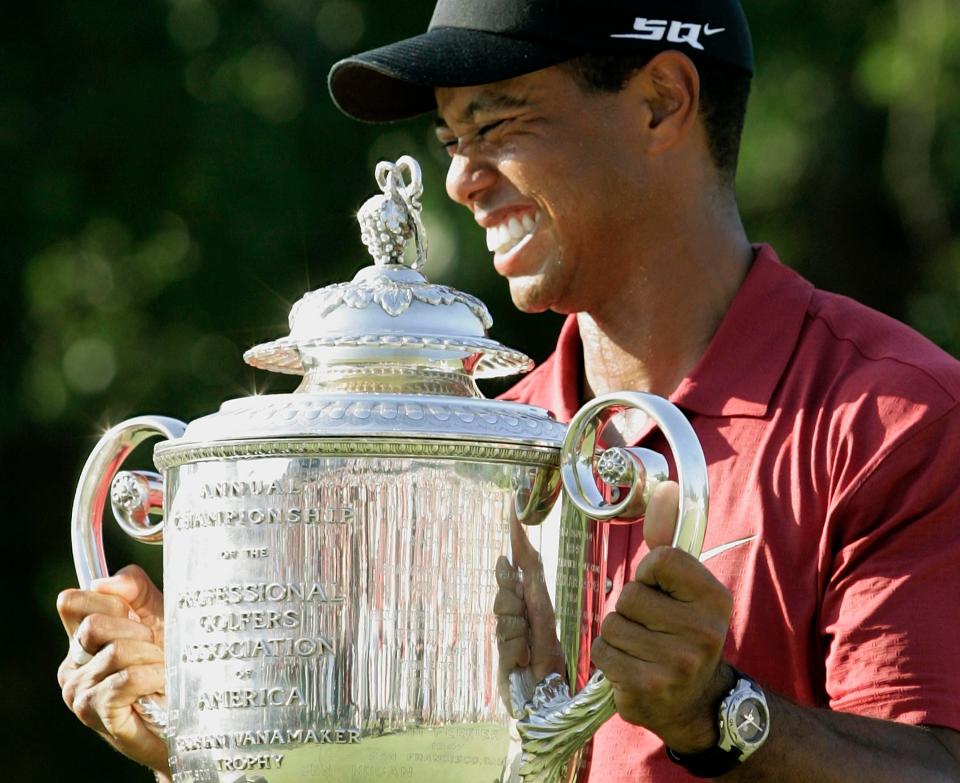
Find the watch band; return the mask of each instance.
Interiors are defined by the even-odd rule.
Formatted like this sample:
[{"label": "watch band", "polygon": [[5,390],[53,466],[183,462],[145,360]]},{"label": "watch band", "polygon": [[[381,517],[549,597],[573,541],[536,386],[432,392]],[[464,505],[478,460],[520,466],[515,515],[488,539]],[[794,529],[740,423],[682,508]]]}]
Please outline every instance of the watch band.
[{"label": "watch band", "polygon": [[[678,753],[668,747],[665,748],[668,758],[673,762],[685,768],[687,772],[695,777],[704,778],[716,778],[726,774],[739,766],[744,757],[744,753],[737,747],[724,749],[718,744],[702,752],[693,754],[684,754]],[[722,697],[716,711],[718,715],[727,699],[736,689],[738,683],[742,680],[752,681],[735,668],[731,667],[735,678],[735,688]]]},{"label": "watch band", "polygon": [[716,745],[705,751],[694,754],[680,754],[667,747],[666,752],[671,761],[685,768],[687,772],[696,777],[709,779],[719,777],[731,771],[740,765],[741,753],[736,749],[725,750]]}]

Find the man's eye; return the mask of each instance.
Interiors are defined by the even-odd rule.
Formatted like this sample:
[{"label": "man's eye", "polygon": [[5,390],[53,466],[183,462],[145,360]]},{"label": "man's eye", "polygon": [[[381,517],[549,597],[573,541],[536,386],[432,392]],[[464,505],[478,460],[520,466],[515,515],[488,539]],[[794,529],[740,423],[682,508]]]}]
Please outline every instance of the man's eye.
[{"label": "man's eye", "polygon": [[[470,136],[474,138],[482,139],[487,134],[507,122],[506,118],[486,124],[480,127]],[[442,147],[452,155],[454,150],[459,146],[461,139],[456,137],[452,138],[446,138],[438,137],[438,140]]]},{"label": "man's eye", "polygon": [[501,119],[494,122],[485,125],[480,127],[478,131],[478,134],[481,138],[491,131],[502,125],[506,122],[506,119]]},{"label": "man's eye", "polygon": [[452,154],[459,143],[459,138],[447,136],[446,134],[443,135],[437,134],[437,140],[441,147]]}]

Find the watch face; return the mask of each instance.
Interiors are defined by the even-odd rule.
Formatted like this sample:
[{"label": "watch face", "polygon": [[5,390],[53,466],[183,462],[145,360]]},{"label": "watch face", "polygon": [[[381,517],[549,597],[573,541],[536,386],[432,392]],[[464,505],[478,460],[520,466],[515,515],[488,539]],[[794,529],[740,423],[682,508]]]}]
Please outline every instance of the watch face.
[{"label": "watch face", "polygon": [[764,705],[756,698],[748,697],[739,704],[734,715],[734,725],[737,735],[746,743],[752,743],[761,739],[765,734],[767,727],[767,712]]}]

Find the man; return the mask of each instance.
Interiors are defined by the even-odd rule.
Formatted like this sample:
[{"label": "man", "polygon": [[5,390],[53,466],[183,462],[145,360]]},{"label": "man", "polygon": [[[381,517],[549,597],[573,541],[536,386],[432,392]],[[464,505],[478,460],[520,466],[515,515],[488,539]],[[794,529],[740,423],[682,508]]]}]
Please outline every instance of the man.
[{"label": "man", "polygon": [[[749,33],[737,0],[638,0],[587,5],[543,0],[440,0],[428,34],[345,60],[333,69],[330,88],[341,109],[364,120],[393,120],[436,109],[438,137],[451,154],[447,192],[474,213],[518,308],[570,313],[554,355],[506,396],[570,415],[589,397],[626,388],[666,395],[688,415],[703,445],[711,474],[711,512],[704,564],[668,547],[669,498],[643,527],[611,527],[601,538],[608,596],[591,660],[613,683],[618,714],[596,734],[589,771],[590,781],[687,781],[696,776],[735,781],[960,781],[960,638],[950,608],[960,589],[960,493],[952,469],[960,433],[960,370],[956,362],[905,327],[849,301],[817,290],[781,265],[770,247],[749,244],[736,211],[733,180],[752,63]],[[67,704],[125,753],[163,770],[163,750],[147,736],[129,704],[163,680],[155,627],[160,595],[138,572],[127,572],[89,594],[68,590],[59,602],[66,629],[94,659],[82,665],[69,656],[59,672]],[[523,617],[522,633],[503,633],[503,660],[531,664],[539,676],[557,668],[537,618],[517,596],[498,605],[504,619]],[[626,436],[652,448],[663,443],[642,428]]]}]

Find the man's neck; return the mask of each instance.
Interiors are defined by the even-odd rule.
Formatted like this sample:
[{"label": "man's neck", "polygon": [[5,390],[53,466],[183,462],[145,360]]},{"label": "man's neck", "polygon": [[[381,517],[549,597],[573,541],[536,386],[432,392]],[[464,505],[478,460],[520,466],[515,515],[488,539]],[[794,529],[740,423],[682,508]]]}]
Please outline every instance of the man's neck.
[{"label": "man's neck", "polygon": [[699,361],[727,311],[753,259],[753,252],[738,224],[729,231],[712,234],[707,242],[685,237],[662,247],[655,257],[644,259],[644,270],[638,270],[633,283],[613,290],[602,306],[578,315],[579,329],[583,344],[585,396],[589,397],[624,389],[646,391],[668,397]]}]

